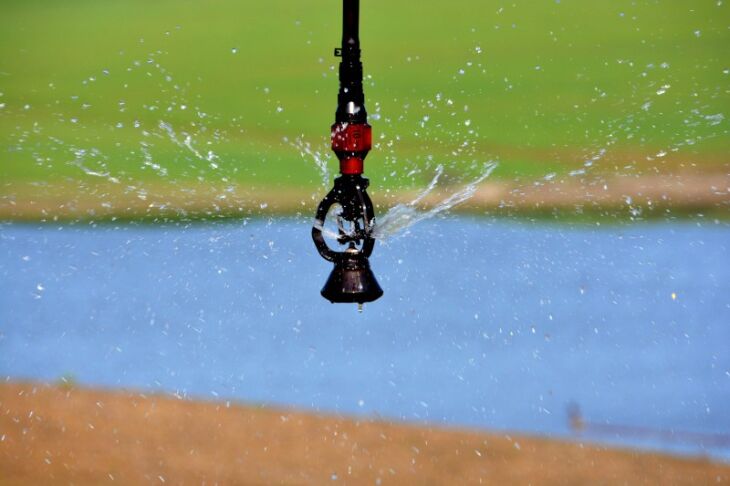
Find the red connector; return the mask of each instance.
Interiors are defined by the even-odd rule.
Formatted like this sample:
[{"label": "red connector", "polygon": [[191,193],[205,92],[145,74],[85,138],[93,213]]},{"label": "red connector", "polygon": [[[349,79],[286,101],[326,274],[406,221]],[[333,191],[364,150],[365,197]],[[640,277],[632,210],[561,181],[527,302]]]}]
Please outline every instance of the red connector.
[{"label": "red connector", "polygon": [[364,170],[364,160],[372,145],[372,135],[371,126],[366,123],[343,123],[334,123],[331,128],[331,134],[332,148],[340,161],[340,174],[362,174]]},{"label": "red connector", "polygon": [[371,127],[369,124],[354,124],[353,123],[336,123],[332,125],[331,129],[332,149],[336,152],[340,151],[347,152],[366,152],[370,150],[372,142]]}]

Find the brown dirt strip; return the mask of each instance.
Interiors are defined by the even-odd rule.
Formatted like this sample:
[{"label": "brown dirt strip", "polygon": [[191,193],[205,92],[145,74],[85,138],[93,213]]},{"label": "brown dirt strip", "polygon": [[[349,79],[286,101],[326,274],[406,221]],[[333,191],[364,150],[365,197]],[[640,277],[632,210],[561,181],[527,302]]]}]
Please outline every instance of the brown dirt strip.
[{"label": "brown dirt strip", "polygon": [[[160,185],[142,184],[132,187],[104,182],[93,184],[60,184],[8,183],[0,186],[0,220],[96,219],[152,217],[191,218],[272,214],[311,214],[324,193],[313,193],[294,188],[271,188],[263,189],[232,184],[220,186],[192,182]],[[627,211],[634,207],[655,211],[667,209],[685,211],[730,213],[730,172],[688,172],[671,175],[651,175],[589,179],[568,178],[559,181],[527,183],[519,186],[502,182],[490,182],[480,185],[473,198],[455,210],[487,213],[495,215],[551,209],[560,209],[567,212],[598,211],[607,209]],[[413,200],[416,191],[401,191],[384,196],[376,191],[371,191],[379,212],[395,204]],[[421,208],[432,207],[459,188],[445,187],[424,199]]]},{"label": "brown dirt strip", "polygon": [[168,396],[60,387],[27,383],[5,383],[0,385],[0,485],[58,484],[318,484],[340,482],[346,484],[539,484],[543,485],[598,484],[730,484],[730,465],[714,463],[703,459],[690,459],[522,436],[344,418],[267,407],[183,400]]}]

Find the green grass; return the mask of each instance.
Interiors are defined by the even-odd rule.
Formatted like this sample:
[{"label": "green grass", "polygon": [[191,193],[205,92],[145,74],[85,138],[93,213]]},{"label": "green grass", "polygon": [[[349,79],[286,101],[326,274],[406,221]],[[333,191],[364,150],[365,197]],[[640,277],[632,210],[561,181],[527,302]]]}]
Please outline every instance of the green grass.
[{"label": "green grass", "polygon": [[[361,7],[361,36],[366,76],[366,96],[376,143],[365,169],[377,188],[412,187],[430,179],[434,166],[443,162],[452,180],[471,178],[488,159],[501,160],[495,178],[527,180],[574,170],[599,149],[608,148],[606,157],[591,168],[595,172],[669,170],[646,156],[677,148],[671,167],[693,164],[711,166],[730,153],[728,122],[730,103],[730,5],[715,0],[694,2],[653,0],[402,2],[363,0]],[[262,187],[289,186],[317,187],[322,180],[312,161],[304,160],[291,142],[300,138],[325,154],[337,96],[336,59],[331,54],[340,37],[340,2],[135,0],[99,1],[4,0],[0,5],[0,159],[0,182],[97,181],[80,167],[125,182],[229,181]],[[181,141],[189,134],[196,149],[203,154],[214,151],[216,168],[175,144],[159,125],[162,120],[172,126]],[[162,169],[146,166],[140,143],[145,143],[152,162]],[[75,150],[97,151],[78,164]],[[336,160],[329,158],[330,172],[336,172]]]}]

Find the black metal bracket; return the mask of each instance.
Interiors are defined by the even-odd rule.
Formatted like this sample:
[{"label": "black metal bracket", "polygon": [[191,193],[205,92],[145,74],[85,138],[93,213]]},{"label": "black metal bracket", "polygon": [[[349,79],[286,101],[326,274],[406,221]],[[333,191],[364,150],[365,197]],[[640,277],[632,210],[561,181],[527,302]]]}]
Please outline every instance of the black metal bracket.
[{"label": "black metal bracket", "polygon": [[375,221],[373,204],[366,191],[369,180],[359,175],[344,175],[335,179],[334,187],[319,204],[315,216],[315,220],[312,230],[312,237],[316,247],[321,256],[328,261],[337,262],[345,252],[337,252],[329,248],[324,238],[323,231],[326,218],[331,207],[337,203],[342,207],[341,219],[353,223],[353,230],[349,233],[338,223],[338,243],[350,245],[350,255],[355,245],[362,245],[358,253],[365,257],[369,257],[372,253],[375,241],[372,235]]}]

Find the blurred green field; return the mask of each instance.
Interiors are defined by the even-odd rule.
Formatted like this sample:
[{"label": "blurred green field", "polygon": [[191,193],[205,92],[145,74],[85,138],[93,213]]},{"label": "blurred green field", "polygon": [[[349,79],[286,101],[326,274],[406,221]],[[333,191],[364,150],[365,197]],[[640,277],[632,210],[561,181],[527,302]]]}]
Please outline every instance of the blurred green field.
[{"label": "blurred green field", "polygon": [[[366,76],[366,97],[376,144],[367,161],[366,173],[378,188],[415,187],[430,179],[437,164],[444,164],[450,180],[459,181],[474,176],[488,159],[501,161],[493,177],[509,181],[530,181],[554,172],[559,176],[581,168],[590,172],[634,174],[688,169],[715,170],[724,166],[730,153],[727,116],[730,105],[730,8],[725,1],[594,0],[419,2],[361,1],[361,36]],[[206,182],[246,184],[260,189],[297,187],[317,190],[323,180],[311,158],[301,156],[297,145],[307,144],[327,158],[331,174],[338,166],[327,150],[329,126],[333,120],[337,90],[336,61],[331,52],[339,42],[341,6],[339,1],[119,0],[112,2],[85,0],[3,0],[0,11],[0,191],[8,192],[8,184],[111,180],[122,184]],[[584,162],[604,150],[587,169]]]}]

